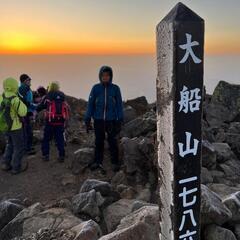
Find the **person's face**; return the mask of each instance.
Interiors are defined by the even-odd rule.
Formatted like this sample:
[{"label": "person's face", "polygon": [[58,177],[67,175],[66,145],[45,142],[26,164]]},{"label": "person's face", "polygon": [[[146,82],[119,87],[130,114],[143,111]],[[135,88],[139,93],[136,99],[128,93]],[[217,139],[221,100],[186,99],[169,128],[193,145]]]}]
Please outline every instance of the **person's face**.
[{"label": "person's face", "polygon": [[30,87],[31,85],[31,79],[27,79],[26,81],[25,79],[25,84]]},{"label": "person's face", "polygon": [[102,75],[102,80],[101,78],[102,82],[102,83],[106,84],[109,83],[111,78],[110,73],[107,72],[103,72]]}]

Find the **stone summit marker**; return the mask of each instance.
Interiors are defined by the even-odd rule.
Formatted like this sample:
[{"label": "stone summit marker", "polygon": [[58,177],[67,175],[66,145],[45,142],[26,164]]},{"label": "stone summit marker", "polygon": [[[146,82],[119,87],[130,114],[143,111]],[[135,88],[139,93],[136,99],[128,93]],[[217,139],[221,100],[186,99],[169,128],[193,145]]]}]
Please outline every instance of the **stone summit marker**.
[{"label": "stone summit marker", "polygon": [[204,36],[204,20],[182,3],[178,3],[160,23],[157,27],[157,61],[158,65],[157,88],[158,135],[159,146],[158,149],[159,171],[160,193],[160,240],[200,240],[200,214],[201,192],[201,131],[203,80]]}]

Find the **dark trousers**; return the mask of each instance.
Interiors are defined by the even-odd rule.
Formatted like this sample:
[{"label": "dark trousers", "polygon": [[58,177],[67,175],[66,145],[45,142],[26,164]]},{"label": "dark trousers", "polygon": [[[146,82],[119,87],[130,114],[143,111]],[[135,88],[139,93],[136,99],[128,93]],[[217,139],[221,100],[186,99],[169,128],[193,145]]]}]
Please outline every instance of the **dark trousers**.
[{"label": "dark trousers", "polygon": [[119,133],[118,126],[118,124],[114,121],[95,120],[94,122],[95,138],[95,162],[99,164],[102,164],[103,160],[104,150],[104,142],[106,134],[107,134],[107,138],[111,155],[111,160],[112,164],[119,164],[119,154],[118,141],[117,137]]},{"label": "dark trousers", "polygon": [[25,118],[24,116],[23,122],[23,126],[24,140],[25,150],[26,152],[31,151],[32,147],[33,139],[33,133],[31,120],[31,116],[26,116]]},{"label": "dark trousers", "polygon": [[46,124],[44,130],[44,135],[42,143],[42,154],[43,156],[47,156],[49,155],[50,147],[50,141],[54,138],[58,149],[59,155],[59,157],[63,157],[65,156],[64,141],[64,126],[62,125],[54,125]]},{"label": "dark trousers", "polygon": [[3,158],[3,162],[9,166],[10,166],[15,170],[17,171],[21,169],[21,165],[22,159],[24,155],[24,145],[23,130],[21,129],[17,130],[11,131],[10,132],[6,134],[7,142]]}]

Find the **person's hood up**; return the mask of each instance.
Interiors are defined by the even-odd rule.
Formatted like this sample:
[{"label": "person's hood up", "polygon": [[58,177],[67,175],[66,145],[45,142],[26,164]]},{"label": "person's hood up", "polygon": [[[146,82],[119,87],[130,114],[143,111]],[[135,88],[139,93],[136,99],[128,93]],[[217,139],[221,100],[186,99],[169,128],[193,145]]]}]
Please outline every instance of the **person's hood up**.
[{"label": "person's hood up", "polygon": [[109,72],[110,74],[111,79],[110,77],[110,83],[112,83],[113,77],[113,71],[111,67],[107,66],[103,66],[100,68],[99,75],[99,79],[101,83],[102,81],[102,76],[103,72]]},{"label": "person's hood up", "polygon": [[51,82],[48,87],[48,92],[55,92],[60,90],[60,87],[58,82]]},{"label": "person's hood up", "polygon": [[18,90],[18,81],[16,79],[12,78],[8,78],[4,80],[3,83],[3,88],[5,92],[10,92],[16,94],[17,94]]}]

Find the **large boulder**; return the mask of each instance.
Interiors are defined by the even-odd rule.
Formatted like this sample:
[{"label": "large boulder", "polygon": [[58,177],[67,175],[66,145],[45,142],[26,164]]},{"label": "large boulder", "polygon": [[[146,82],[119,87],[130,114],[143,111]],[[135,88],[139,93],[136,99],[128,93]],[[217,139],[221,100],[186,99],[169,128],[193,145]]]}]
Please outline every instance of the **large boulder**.
[{"label": "large boulder", "polygon": [[100,211],[99,207],[103,205],[104,201],[104,199],[100,193],[101,192],[97,192],[93,189],[92,191],[80,193],[74,196],[72,200],[72,207],[74,214],[79,215],[85,215],[91,218],[97,219],[96,218],[100,216]]},{"label": "large boulder", "polygon": [[137,111],[132,107],[130,106],[126,106],[124,109],[123,114],[124,112],[124,123],[127,123],[133,120],[138,117]]},{"label": "large boulder", "polygon": [[120,224],[117,229],[113,232],[100,238],[100,240],[128,240],[132,239],[147,240],[154,240],[159,239],[159,210],[158,206],[145,206],[132,213],[128,215],[122,219]]},{"label": "large boulder", "polygon": [[110,205],[103,211],[104,219],[105,222],[107,227],[108,232],[111,232],[115,230],[119,224],[122,218],[126,216],[132,212],[132,208],[134,201],[135,200],[124,199],[120,199],[120,200]]},{"label": "large boulder", "polygon": [[237,192],[232,194],[224,199],[223,198],[223,202],[228,208],[231,212],[232,213],[232,217],[231,221],[235,222],[239,222],[240,220],[240,210],[239,212],[240,206],[240,191]]},{"label": "large boulder", "polygon": [[0,202],[0,230],[13,219],[14,219],[19,212],[23,210],[24,207],[20,204],[13,200],[5,200]]},{"label": "large boulder", "polygon": [[213,145],[209,142],[205,140],[203,140],[202,143],[202,163],[203,167],[206,167],[209,171],[210,169],[212,170],[216,168],[216,153],[214,148]]},{"label": "large boulder", "polygon": [[82,173],[89,165],[89,164],[93,162],[94,156],[94,149],[92,148],[81,148],[74,152],[74,157],[72,161],[71,166],[73,174],[77,174],[75,175]]},{"label": "large boulder", "polygon": [[240,108],[240,85],[229,84],[229,83],[222,81],[220,81],[214,91],[211,99],[211,103],[209,105],[207,113],[207,119],[211,126],[217,126],[221,125],[225,122],[231,122],[238,117]]},{"label": "large boulder", "polygon": [[151,111],[152,112],[148,112],[142,116],[139,117],[131,121],[124,125],[123,129],[121,133],[121,136],[124,137],[135,138],[133,137],[145,136],[150,134],[156,131],[156,116],[155,112]]},{"label": "large boulder", "polygon": [[222,198],[220,199],[223,199],[232,194],[236,192],[240,191],[240,187],[231,187],[227,185],[219,183],[216,183],[212,184],[208,184],[209,189],[214,192]]},{"label": "large boulder", "polygon": [[112,191],[112,187],[111,187],[110,183],[98,180],[92,179],[87,179],[83,184],[80,190],[80,193],[88,192],[92,190],[95,190],[96,192],[100,192],[102,196],[106,196],[110,195]]},{"label": "large boulder", "polygon": [[211,173],[207,168],[203,167],[202,166],[201,173],[201,178],[202,184],[206,184],[213,183],[213,177]]},{"label": "large boulder", "polygon": [[13,219],[0,231],[0,239],[8,240],[12,240],[13,238],[22,236],[24,232],[24,222],[43,211],[43,208],[41,204],[40,203],[36,203],[36,204],[24,209]]},{"label": "large boulder", "polygon": [[204,185],[202,185],[202,189],[201,208],[201,219],[202,225],[215,224],[221,225],[226,222],[232,218],[232,214],[230,210],[224,205],[221,199],[216,193],[212,192],[209,188]]},{"label": "large boulder", "polygon": [[230,147],[227,143],[213,143],[213,146],[217,155],[217,162],[219,163],[223,163],[229,160],[234,158],[235,160],[236,158],[236,157],[232,151]]},{"label": "large boulder", "polygon": [[72,115],[76,115],[77,114],[81,116],[81,117],[83,116],[85,112],[87,107],[87,103],[86,101],[82,99],[78,99],[70,96],[66,96],[66,100],[69,106],[70,106],[71,112]]},{"label": "large boulder", "polygon": [[136,111],[138,115],[142,115],[147,112],[149,105],[148,107],[148,103],[146,97],[142,96],[143,97],[134,98],[136,99],[127,100],[125,103],[126,106],[130,106]]},{"label": "large boulder", "polygon": [[90,220],[85,222],[84,222],[72,228],[71,231],[73,231],[75,233],[75,237],[74,240],[97,240],[102,236],[102,232],[98,224],[92,220]]},{"label": "large boulder", "polygon": [[216,225],[209,225],[211,226],[207,226],[204,231],[204,240],[237,240],[235,236],[232,231],[229,230],[218,226]]}]

